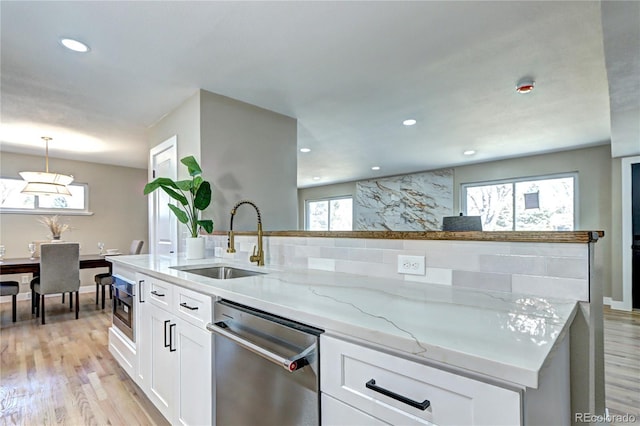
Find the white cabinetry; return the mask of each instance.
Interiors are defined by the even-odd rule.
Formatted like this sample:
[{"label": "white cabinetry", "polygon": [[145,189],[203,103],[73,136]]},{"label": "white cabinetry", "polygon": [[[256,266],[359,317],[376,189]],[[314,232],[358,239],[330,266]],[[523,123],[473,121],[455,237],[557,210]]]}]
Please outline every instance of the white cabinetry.
[{"label": "white cabinetry", "polygon": [[206,323],[212,321],[212,301],[211,297],[139,273],[137,279],[143,290],[141,302],[139,329],[139,368],[135,380],[154,404],[172,424],[196,425],[211,424],[213,419],[212,336],[205,328]]},{"label": "white cabinetry", "polygon": [[538,389],[524,388],[516,385],[496,384],[496,379],[489,378],[476,380],[451,371],[447,371],[324,334],[321,338],[321,360],[322,425],[376,425],[380,424],[405,425],[567,425],[571,425],[569,365],[569,339],[562,338],[539,375]]},{"label": "white cabinetry", "polygon": [[426,425],[434,424],[443,425],[517,425],[521,423],[521,393],[475,380],[358,345],[323,335],[321,339],[321,389],[323,393],[342,402],[346,407],[323,396],[323,401],[330,402],[322,405],[323,424],[367,424],[363,414],[373,417],[381,424]]}]

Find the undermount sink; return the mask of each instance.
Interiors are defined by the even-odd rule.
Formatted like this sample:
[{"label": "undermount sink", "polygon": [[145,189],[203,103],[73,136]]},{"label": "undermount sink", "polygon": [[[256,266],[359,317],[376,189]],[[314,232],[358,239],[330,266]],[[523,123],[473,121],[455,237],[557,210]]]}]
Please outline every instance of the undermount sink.
[{"label": "undermount sink", "polygon": [[260,272],[236,268],[228,266],[215,266],[215,267],[200,265],[192,265],[190,266],[175,266],[170,268],[198,275],[216,279],[229,279],[246,277],[265,274],[264,272]]}]

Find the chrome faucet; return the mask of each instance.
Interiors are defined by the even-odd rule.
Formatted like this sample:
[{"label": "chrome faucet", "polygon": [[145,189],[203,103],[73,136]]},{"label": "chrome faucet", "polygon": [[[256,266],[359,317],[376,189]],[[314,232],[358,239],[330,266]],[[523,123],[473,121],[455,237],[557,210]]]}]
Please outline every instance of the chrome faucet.
[{"label": "chrome faucet", "polygon": [[236,253],[234,245],[233,220],[238,207],[243,204],[249,204],[255,208],[257,215],[257,253],[256,250],[256,246],[254,246],[253,253],[250,257],[250,262],[256,262],[258,266],[264,266],[263,236],[261,218],[261,214],[256,204],[248,200],[241,200],[231,209],[230,229],[228,233],[228,244],[227,253]]}]

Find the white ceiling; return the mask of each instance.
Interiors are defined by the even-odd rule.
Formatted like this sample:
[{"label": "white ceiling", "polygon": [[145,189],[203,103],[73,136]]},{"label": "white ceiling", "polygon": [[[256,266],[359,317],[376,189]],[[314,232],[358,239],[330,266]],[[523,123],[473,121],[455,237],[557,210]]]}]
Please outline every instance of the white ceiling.
[{"label": "white ceiling", "polygon": [[[298,148],[309,147],[312,153],[298,153],[298,183],[300,187],[419,171],[469,163],[608,143],[617,133],[611,127],[622,129],[611,143],[616,156],[640,153],[640,129],[634,134],[640,108],[640,58],[640,40],[624,29],[640,28],[640,2],[606,2],[615,6],[601,8],[600,2],[527,1],[323,2],[102,2],[96,1],[40,2],[1,1],[1,150],[43,155],[42,135],[53,136],[49,156],[146,168],[148,147],[147,129],[201,88],[297,118],[298,122]],[[80,39],[92,47],[87,55],[65,50],[58,42],[64,36]],[[536,89],[528,95],[516,94],[514,87],[523,76],[535,79]],[[416,118],[418,124],[407,128],[400,123],[406,118]],[[476,149],[476,156],[464,157],[463,150]],[[609,91],[610,82],[627,87]]]}]

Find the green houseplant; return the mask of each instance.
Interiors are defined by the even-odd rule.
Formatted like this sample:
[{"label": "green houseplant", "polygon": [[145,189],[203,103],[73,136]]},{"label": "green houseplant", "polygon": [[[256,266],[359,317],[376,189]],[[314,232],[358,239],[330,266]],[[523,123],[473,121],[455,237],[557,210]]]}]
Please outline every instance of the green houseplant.
[{"label": "green houseplant", "polygon": [[[202,171],[196,159],[192,156],[186,156],[179,161],[187,167],[191,179],[177,181],[164,177],[159,177],[145,185],[143,194],[147,195],[160,188],[165,192],[173,199],[177,201],[177,205],[169,203],[168,206],[180,222],[186,225],[189,231],[191,238],[198,238],[198,233],[200,228],[205,229],[209,233],[213,231],[213,221],[209,219],[201,220],[200,213],[210,205],[212,196],[211,185],[201,177]],[[189,257],[189,240],[187,243],[187,258],[198,258],[196,257]],[[201,239],[204,248],[204,240]]]}]

